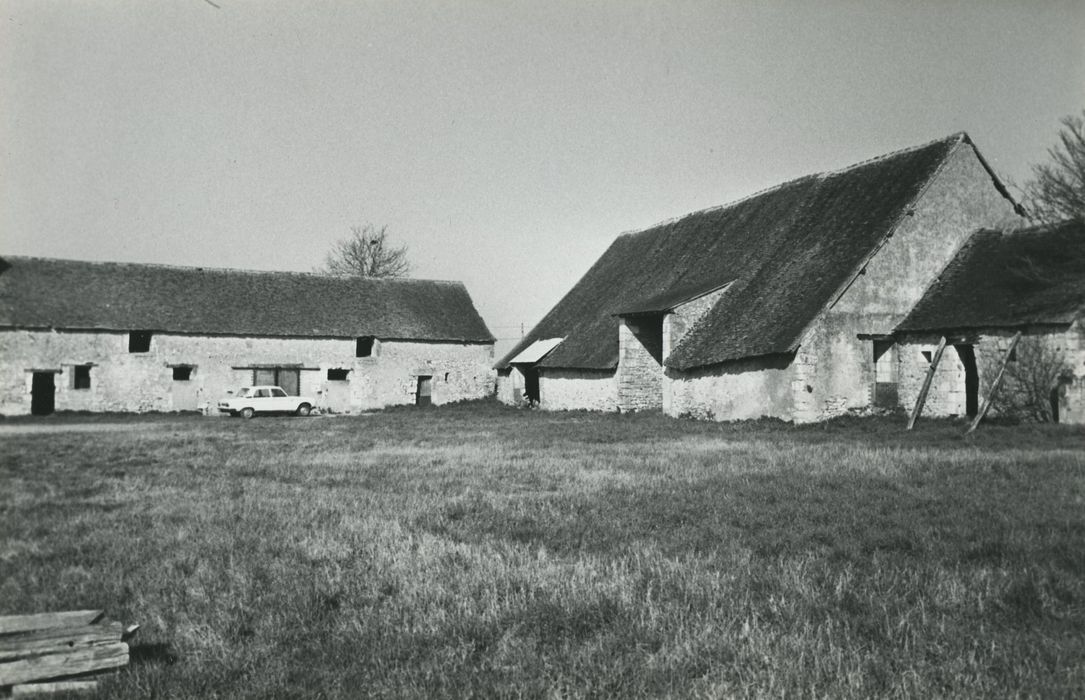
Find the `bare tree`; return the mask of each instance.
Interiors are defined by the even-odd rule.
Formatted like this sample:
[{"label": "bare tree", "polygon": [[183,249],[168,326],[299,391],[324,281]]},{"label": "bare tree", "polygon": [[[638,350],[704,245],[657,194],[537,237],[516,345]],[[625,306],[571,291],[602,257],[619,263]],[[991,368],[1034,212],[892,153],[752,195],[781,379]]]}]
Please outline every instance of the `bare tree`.
[{"label": "bare tree", "polygon": [[1066,116],[1062,121],[1063,126],[1059,134],[1060,144],[1048,149],[1049,163],[1033,166],[1033,178],[1024,188],[1027,204],[1031,212],[1042,221],[1051,222],[1074,218],[1085,220],[1085,109],[1081,116]]},{"label": "bare tree", "polygon": [[387,226],[376,227],[370,223],[360,226],[351,226],[351,235],[336,242],[326,257],[322,272],[338,276],[357,276],[371,278],[385,278],[406,276],[410,271],[410,264],[407,258],[407,246],[396,247],[389,245],[387,238]]},{"label": "bare tree", "polygon": [[[1000,416],[1026,422],[1053,422],[1057,415],[1057,403],[1065,385],[1072,379],[1072,372],[1061,349],[1053,346],[1041,338],[1022,338],[1016,348],[1013,359],[1007,363],[1002,385],[992,401],[992,409]],[[1001,357],[992,357],[980,368],[985,395],[989,393],[991,385],[1001,364]]]}]

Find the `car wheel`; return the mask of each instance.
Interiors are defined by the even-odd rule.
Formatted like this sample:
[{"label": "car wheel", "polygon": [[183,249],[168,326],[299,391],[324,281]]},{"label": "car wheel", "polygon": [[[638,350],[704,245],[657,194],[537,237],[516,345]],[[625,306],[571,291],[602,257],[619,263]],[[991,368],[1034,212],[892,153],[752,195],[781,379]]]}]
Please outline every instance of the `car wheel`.
[{"label": "car wheel", "polygon": [[255,412],[252,407],[246,407],[240,410],[240,415],[244,418],[249,419],[253,418]]},{"label": "car wheel", "polygon": [[311,407],[308,403],[303,403],[296,409],[296,414],[303,417],[309,415],[311,411]]}]

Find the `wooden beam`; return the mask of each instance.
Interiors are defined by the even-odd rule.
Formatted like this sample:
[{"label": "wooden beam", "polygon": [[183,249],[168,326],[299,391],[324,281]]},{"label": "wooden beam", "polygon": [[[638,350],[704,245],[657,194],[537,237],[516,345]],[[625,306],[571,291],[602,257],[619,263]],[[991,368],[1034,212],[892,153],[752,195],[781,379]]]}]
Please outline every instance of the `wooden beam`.
[{"label": "wooden beam", "polygon": [[9,685],[76,675],[126,665],[129,659],[129,646],[123,642],[113,642],[63,652],[9,661],[0,663],[0,686]]},{"label": "wooden beam", "polygon": [[61,682],[47,682],[16,685],[12,687],[12,696],[50,695],[60,693],[70,693],[93,692],[97,690],[97,681],[65,681]]},{"label": "wooden beam", "polygon": [[72,611],[0,617],[0,634],[40,630],[56,628],[85,626],[95,623],[104,616],[104,612],[100,610],[81,610],[79,611]]},{"label": "wooden beam", "polygon": [[124,626],[118,622],[106,623],[66,628],[58,628],[0,635],[0,663],[9,660],[62,652],[71,649],[80,648],[113,642],[120,642],[124,633]]},{"label": "wooden beam", "polygon": [[969,434],[974,431],[985,416],[1002,382],[1005,370],[1022,334],[1019,330],[1013,337],[1009,346],[1004,356],[998,373],[980,409],[967,430],[965,434]]},{"label": "wooden beam", "polygon": [[942,336],[933,357],[920,392],[906,428],[909,430],[913,429],[915,423],[920,415],[926,400],[934,375],[945,349],[947,342],[947,338]]}]

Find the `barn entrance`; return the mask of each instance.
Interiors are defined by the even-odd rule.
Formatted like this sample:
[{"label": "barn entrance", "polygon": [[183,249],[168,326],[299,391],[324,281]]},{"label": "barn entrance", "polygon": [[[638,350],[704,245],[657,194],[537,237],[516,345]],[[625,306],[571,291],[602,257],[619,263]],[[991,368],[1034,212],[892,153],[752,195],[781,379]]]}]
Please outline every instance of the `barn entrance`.
[{"label": "barn entrance", "polygon": [[55,409],[55,372],[49,371],[33,372],[32,381],[32,392],[31,411],[32,415],[48,415],[53,413]]},{"label": "barn entrance", "polygon": [[890,339],[877,339],[873,341],[873,356],[875,368],[875,379],[873,395],[873,403],[876,408],[895,409],[899,404],[896,349],[894,341]]},{"label": "barn entrance", "polygon": [[523,375],[524,379],[523,400],[528,403],[533,405],[539,403],[540,397],[540,392],[539,369],[534,365],[519,365],[518,368]]},{"label": "barn entrance", "polygon": [[966,416],[973,417],[978,413],[978,401],[979,379],[974,347],[970,344],[959,344],[954,346],[964,369],[965,375]]},{"label": "barn entrance", "polygon": [[421,376],[417,377],[416,406],[428,406],[432,405],[432,376]]}]

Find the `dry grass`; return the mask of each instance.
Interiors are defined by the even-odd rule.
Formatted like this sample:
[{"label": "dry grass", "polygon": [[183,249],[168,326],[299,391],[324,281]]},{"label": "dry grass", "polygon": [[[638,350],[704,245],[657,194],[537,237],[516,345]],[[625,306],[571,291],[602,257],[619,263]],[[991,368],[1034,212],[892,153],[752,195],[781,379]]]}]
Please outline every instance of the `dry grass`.
[{"label": "dry grass", "polygon": [[[100,606],[143,627],[130,665],[103,689],[108,696],[456,696],[1081,696],[1085,682],[1085,432],[1064,427],[987,427],[965,440],[956,424],[929,422],[906,434],[897,420],[846,420],[799,428],[769,422],[717,425],[639,416],[537,413],[477,405],[346,418],[228,420],[152,417],[100,432],[5,433],[2,438],[0,509],[0,613]],[[44,423],[61,427],[87,418],[58,417]]]}]

